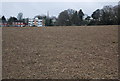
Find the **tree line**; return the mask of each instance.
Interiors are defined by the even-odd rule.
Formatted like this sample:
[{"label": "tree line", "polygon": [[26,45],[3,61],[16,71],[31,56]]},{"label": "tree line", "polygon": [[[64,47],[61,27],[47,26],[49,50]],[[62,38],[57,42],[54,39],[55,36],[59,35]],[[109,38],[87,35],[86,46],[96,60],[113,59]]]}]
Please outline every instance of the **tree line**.
[{"label": "tree line", "polygon": [[[79,11],[72,9],[68,9],[61,12],[58,16],[58,18],[54,17],[47,17],[46,15],[42,16],[40,15],[34,16],[40,19],[44,19],[45,21],[45,26],[75,26],[90,25],[120,25],[120,3],[119,1],[118,5],[114,6],[108,5],[109,6],[105,6],[101,9],[98,9],[93,12],[91,16],[89,16],[82,11],[84,10],[80,9]],[[4,22],[9,22],[7,23],[12,24],[12,22],[19,21],[21,21],[27,24],[28,24],[29,18],[22,18],[23,14],[21,13],[19,13],[16,19],[16,17],[11,17],[7,19],[6,20],[5,16],[3,16],[0,18],[0,22],[1,20],[4,24]]]},{"label": "tree line", "polygon": [[58,18],[57,25],[64,26],[69,26],[73,25],[77,26],[86,25],[120,25],[120,14],[119,16],[120,12],[120,3],[119,1],[118,5],[114,6],[108,5],[110,6],[105,6],[101,9],[98,9],[93,12],[91,16],[86,15],[82,10],[81,8],[79,11],[71,9],[65,10],[59,14]]}]

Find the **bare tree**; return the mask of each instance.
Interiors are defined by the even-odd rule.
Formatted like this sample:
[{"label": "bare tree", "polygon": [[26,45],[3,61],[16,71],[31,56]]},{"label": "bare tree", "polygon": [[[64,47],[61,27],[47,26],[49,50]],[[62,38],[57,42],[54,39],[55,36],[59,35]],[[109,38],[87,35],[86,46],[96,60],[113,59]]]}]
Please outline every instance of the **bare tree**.
[{"label": "bare tree", "polygon": [[23,13],[18,13],[17,19],[20,20],[22,20],[23,17]]}]

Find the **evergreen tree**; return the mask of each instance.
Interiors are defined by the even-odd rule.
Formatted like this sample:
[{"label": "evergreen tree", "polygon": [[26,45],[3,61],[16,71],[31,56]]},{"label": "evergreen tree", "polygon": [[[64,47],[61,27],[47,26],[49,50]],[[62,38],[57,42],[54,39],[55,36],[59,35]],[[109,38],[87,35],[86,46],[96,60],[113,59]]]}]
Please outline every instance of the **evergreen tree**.
[{"label": "evergreen tree", "polygon": [[5,16],[1,16],[3,17],[1,19],[3,23],[7,21],[6,20]]},{"label": "evergreen tree", "polygon": [[83,18],[84,14],[82,10],[80,9],[78,13],[79,21],[79,25],[82,25]]},{"label": "evergreen tree", "polygon": [[78,16],[77,11],[73,14],[72,18],[71,22],[72,20],[72,25],[79,25],[79,20]]}]

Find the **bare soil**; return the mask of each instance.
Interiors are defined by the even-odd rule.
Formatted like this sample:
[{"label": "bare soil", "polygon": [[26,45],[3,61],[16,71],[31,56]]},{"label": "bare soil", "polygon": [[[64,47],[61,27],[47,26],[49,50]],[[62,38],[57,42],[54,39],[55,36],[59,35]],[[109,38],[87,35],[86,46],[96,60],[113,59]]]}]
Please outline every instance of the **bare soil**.
[{"label": "bare soil", "polygon": [[3,62],[2,71],[2,78],[5,79],[104,79],[102,78],[109,79],[117,79],[118,77],[118,26],[81,26],[61,27],[57,26],[59,27],[3,27],[2,30],[2,64]]}]

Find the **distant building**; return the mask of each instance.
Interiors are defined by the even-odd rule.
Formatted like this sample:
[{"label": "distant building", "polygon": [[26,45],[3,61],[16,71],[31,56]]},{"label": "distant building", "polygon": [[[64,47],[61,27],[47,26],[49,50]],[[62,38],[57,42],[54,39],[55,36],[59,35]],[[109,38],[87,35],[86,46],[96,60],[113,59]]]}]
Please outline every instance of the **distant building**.
[{"label": "distant building", "polygon": [[0,20],[0,27],[7,27],[8,25],[7,21],[4,21]]},{"label": "distant building", "polygon": [[34,25],[34,23],[33,25],[34,19],[29,19],[28,23],[28,27],[29,25],[30,27]]},{"label": "distant building", "polygon": [[45,22],[44,19],[32,18],[34,19],[29,19],[28,24],[28,26],[33,27],[31,26],[40,27],[45,26]]},{"label": "distant building", "polygon": [[12,26],[15,27],[24,27],[26,25],[22,22],[18,21],[14,22],[12,22]]},{"label": "distant building", "polygon": [[4,22],[0,22],[0,27],[7,27],[8,25],[8,23],[6,22],[2,23]]}]

